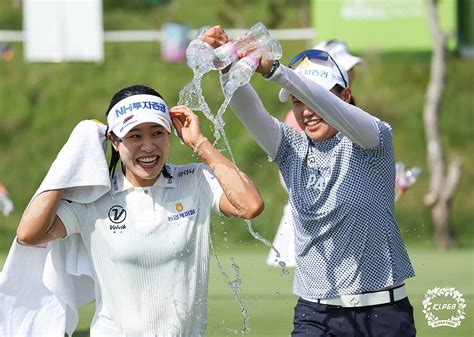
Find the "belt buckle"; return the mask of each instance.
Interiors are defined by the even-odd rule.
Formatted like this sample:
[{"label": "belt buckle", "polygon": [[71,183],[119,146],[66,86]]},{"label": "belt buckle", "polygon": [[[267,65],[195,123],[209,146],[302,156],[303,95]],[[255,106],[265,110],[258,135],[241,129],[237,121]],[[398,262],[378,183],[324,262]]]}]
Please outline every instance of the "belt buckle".
[{"label": "belt buckle", "polygon": [[356,307],[360,302],[360,300],[358,298],[354,297],[352,297],[349,301],[349,303],[353,306],[351,307]]}]

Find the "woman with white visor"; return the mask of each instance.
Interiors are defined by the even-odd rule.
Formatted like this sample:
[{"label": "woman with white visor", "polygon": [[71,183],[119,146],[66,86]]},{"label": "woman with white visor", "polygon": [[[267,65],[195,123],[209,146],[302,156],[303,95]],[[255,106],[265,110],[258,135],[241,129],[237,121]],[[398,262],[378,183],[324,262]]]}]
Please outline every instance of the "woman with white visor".
[{"label": "woman with white visor", "polygon": [[[282,87],[279,97],[282,102],[290,100],[298,123],[305,133],[299,132],[277,120],[268,113],[250,83],[241,87],[234,93],[231,102],[232,109],[258,143],[278,165],[288,190],[295,227],[296,268],[293,290],[299,299],[295,309],[293,336],[414,336],[416,332],[413,317],[413,310],[407,297],[404,283],[405,279],[415,275],[400,234],[395,217],[394,202],[395,165],[393,151],[391,126],[350,103],[351,96],[347,74],[326,51],[308,50],[297,55],[290,63],[290,67],[280,65],[278,61],[262,59],[257,71],[270,81]],[[201,39],[212,41],[212,31]],[[301,62],[295,70],[290,69],[296,62]],[[225,73],[222,78],[224,88],[227,79]]]},{"label": "woman with white visor", "polygon": [[[279,267],[279,262],[283,261],[287,267],[295,267],[295,239],[293,221],[291,210],[291,206],[289,200],[284,207],[283,212],[273,243],[273,245],[280,255],[278,258],[275,250],[271,248],[265,262],[269,265]],[[350,53],[346,42],[338,39],[324,40],[313,47],[313,49],[326,51],[332,56],[339,66],[346,70],[349,80],[349,88],[352,88],[356,74],[355,68],[364,62],[362,58],[355,56]],[[284,119],[284,123],[294,128],[299,131],[302,131],[297,122],[293,111],[290,109]],[[287,190],[280,173],[280,181],[286,192]],[[352,93],[350,104],[356,105]]]},{"label": "woman with white visor", "polygon": [[[95,290],[96,309],[91,326],[90,336],[152,337],[205,337],[207,322],[207,297],[209,253],[210,210],[232,217],[253,218],[263,210],[263,201],[253,182],[214,147],[202,134],[197,116],[184,106],[169,108],[159,93],[147,86],[137,85],[121,89],[113,97],[107,110],[108,136],[112,146],[112,158],[110,164],[111,190],[94,202],[83,204],[62,199],[64,189],[47,190],[34,198],[25,212],[17,230],[17,237],[23,244],[38,245],[79,233],[92,262]],[[168,163],[172,124],[183,142],[193,150],[203,163],[174,165]],[[122,168],[114,170],[120,160]]]}]

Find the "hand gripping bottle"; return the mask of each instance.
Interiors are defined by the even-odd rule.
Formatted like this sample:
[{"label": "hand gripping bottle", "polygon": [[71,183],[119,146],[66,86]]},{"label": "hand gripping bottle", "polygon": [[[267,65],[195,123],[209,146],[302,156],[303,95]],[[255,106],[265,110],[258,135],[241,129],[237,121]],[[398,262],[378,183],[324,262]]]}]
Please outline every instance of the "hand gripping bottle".
[{"label": "hand gripping bottle", "polygon": [[234,40],[230,41],[214,50],[214,66],[219,69],[222,69],[226,67],[234,61],[238,59],[239,54],[247,50],[254,49],[267,43],[271,40],[269,32],[263,23],[259,22],[253,26],[245,33]]},{"label": "hand gripping bottle", "polygon": [[231,94],[239,87],[249,82],[252,76],[255,72],[259,64],[258,59],[259,55],[263,58],[277,60],[281,58],[282,54],[282,49],[280,43],[275,40],[270,40],[266,45],[259,48],[242,58],[230,69],[229,78],[225,86],[225,94]]},{"label": "hand gripping bottle", "polygon": [[207,43],[199,38],[205,31],[211,28],[211,26],[205,26],[199,29],[195,39],[190,42],[186,50],[187,65],[194,71],[197,71],[202,74],[206,73],[211,70],[217,70],[213,63],[214,54],[214,50],[212,46]]}]

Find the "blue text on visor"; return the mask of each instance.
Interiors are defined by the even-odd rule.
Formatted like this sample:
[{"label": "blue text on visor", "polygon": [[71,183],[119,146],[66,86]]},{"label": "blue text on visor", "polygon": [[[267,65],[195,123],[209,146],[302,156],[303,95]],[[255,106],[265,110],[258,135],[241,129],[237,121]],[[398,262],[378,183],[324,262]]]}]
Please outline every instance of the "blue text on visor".
[{"label": "blue text on visor", "polygon": [[323,61],[331,60],[338,70],[344,83],[346,88],[348,87],[348,84],[339,66],[328,52],[321,50],[311,49],[300,52],[299,54],[298,54],[289,62],[288,67],[291,67],[290,68],[296,63],[302,60],[303,58],[325,60]]}]

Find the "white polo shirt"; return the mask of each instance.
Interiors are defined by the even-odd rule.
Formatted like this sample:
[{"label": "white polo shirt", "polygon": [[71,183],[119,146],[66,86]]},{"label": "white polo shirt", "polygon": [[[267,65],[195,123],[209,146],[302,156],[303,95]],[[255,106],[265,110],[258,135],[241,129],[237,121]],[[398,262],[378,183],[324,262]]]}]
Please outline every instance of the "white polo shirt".
[{"label": "white polo shirt", "polygon": [[68,234],[80,233],[91,257],[95,273],[96,291],[96,311],[91,327],[91,336],[108,334],[112,336],[204,336],[207,324],[207,304],[210,209],[219,210],[219,201],[223,191],[208,167],[202,164],[190,164],[182,166],[166,165],[172,178],[165,178],[162,173],[153,186],[143,188],[135,187],[118,171],[113,179],[111,191],[91,204],[79,204],[62,200],[57,213],[65,225]]}]

